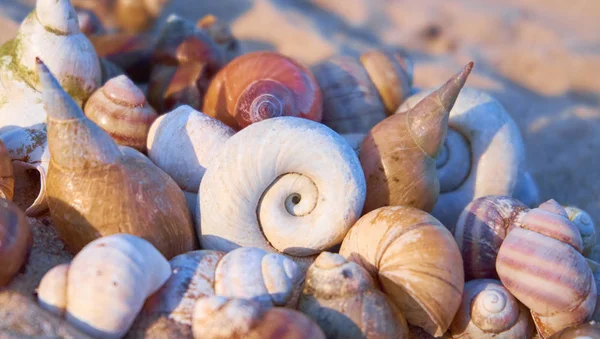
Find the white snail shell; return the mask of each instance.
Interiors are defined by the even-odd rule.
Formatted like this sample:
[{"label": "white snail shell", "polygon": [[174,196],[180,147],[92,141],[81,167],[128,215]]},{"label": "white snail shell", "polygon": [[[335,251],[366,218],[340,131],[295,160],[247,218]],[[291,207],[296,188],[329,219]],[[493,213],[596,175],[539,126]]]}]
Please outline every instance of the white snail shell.
[{"label": "white snail shell", "polygon": [[197,193],[203,176],[209,163],[220,151],[226,140],[235,133],[230,127],[215,119],[207,116],[184,104],[169,113],[161,116],[155,121],[150,128],[147,140],[148,156],[154,163],[172,177],[182,190],[193,193]]},{"label": "white snail shell", "polygon": [[41,305],[60,314],[64,311],[66,320],[92,336],[107,338],[120,338],[126,333],[140,311],[147,297],[156,291],[169,277],[171,273],[167,260],[146,240],[127,234],[115,234],[92,241],[77,254],[66,271],[67,267],[63,266],[51,271],[44,277],[38,290],[38,297]]},{"label": "white snail shell", "polygon": [[[535,199],[535,185],[525,170],[525,151],[524,144],[517,125],[499,102],[484,92],[470,88],[463,88],[450,112],[448,133],[443,148],[437,159],[437,165],[440,184],[440,196],[431,214],[452,230],[464,207],[473,200],[480,197],[491,195],[512,196],[518,187],[523,198]],[[433,90],[428,90],[409,97],[397,111],[402,112],[411,108]],[[530,201],[522,201],[526,204],[535,203]]]},{"label": "white snail shell", "polygon": [[203,248],[229,251],[240,246],[256,247],[299,257],[312,256],[341,242],[345,234],[360,215],[365,199],[366,189],[364,176],[355,152],[339,135],[324,125],[305,119],[293,117],[277,117],[252,124],[230,138],[225,144],[206,172],[200,186],[200,240]]},{"label": "white snail shell", "polygon": [[450,328],[452,338],[471,338],[476,339],[499,338],[531,338],[534,331],[534,326],[528,309],[514,298],[502,285],[500,281],[492,279],[480,279],[466,282],[462,302]]}]

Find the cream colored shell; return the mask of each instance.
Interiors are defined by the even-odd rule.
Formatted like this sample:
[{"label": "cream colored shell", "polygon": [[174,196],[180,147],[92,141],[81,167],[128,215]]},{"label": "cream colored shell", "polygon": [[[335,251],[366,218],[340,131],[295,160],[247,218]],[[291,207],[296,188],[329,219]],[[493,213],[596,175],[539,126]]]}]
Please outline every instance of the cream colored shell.
[{"label": "cream colored shell", "polygon": [[168,262],[150,243],[140,238],[126,234],[116,234],[95,240],[84,247],[68,266],[61,266],[51,271],[44,277],[38,290],[38,295],[41,305],[60,314],[64,309],[66,320],[92,336],[107,338],[119,338],[124,336],[140,311],[146,298],[158,290],[171,274]]},{"label": "cream colored shell", "polygon": [[[464,207],[475,198],[491,195],[500,195],[511,196],[518,188],[522,196],[516,199],[526,198],[525,204],[535,204],[537,190],[530,176],[525,173],[525,150],[523,140],[517,125],[499,102],[485,92],[471,88],[463,88],[450,112],[448,132],[444,148],[437,158],[437,165],[440,182],[440,196],[431,214],[452,230]],[[427,90],[409,97],[397,111],[402,112],[411,108],[433,90]]]},{"label": "cream colored shell", "polygon": [[262,121],[251,125],[231,137],[225,144],[206,172],[200,186],[200,221],[199,234],[202,248],[229,251],[241,246],[255,247],[299,257],[312,256],[341,242],[345,234],[360,215],[366,194],[365,180],[356,154],[344,139],[324,125],[306,119],[291,117],[279,117]]}]

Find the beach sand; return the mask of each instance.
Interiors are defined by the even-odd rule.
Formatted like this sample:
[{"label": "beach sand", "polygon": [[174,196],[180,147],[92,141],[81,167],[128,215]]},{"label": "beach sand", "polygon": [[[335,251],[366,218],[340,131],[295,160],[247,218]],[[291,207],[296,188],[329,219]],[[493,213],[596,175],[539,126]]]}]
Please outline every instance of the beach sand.
[{"label": "beach sand", "polygon": [[[154,28],[158,30],[169,13],[176,13],[194,21],[209,12],[231,24],[234,35],[241,40],[243,51],[277,50],[310,65],[335,53],[356,55],[369,48],[385,45],[405,48],[415,60],[415,85],[421,88],[438,86],[470,60],[475,61],[475,69],[466,86],[486,89],[501,102],[516,121],[526,142],[528,167],[539,186],[542,201],[552,198],[563,204],[572,204],[589,212],[597,224],[600,220],[600,2],[585,0],[442,0],[314,0],[310,1],[272,0],[245,1],[241,0],[204,1],[192,0],[173,0]],[[53,230],[49,216],[32,220],[35,242],[29,263],[22,274],[13,281],[10,287],[26,294],[32,294],[43,274],[54,265],[69,260],[69,255]],[[0,0],[0,43],[13,37],[19,22],[31,9],[34,1]]]}]

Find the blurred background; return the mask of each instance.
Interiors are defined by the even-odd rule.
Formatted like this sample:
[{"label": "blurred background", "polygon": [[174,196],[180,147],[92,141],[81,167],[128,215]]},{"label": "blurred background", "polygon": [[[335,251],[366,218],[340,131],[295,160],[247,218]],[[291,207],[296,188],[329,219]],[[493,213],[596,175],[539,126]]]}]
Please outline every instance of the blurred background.
[{"label": "blurred background", "polygon": [[[421,88],[438,86],[470,60],[475,61],[475,69],[467,85],[487,90],[503,104],[516,121],[526,142],[529,168],[539,187],[542,200],[553,198],[562,204],[572,204],[589,211],[596,223],[600,223],[600,0],[354,0],[223,0],[219,1],[171,0],[152,30],[159,31],[168,15],[174,13],[194,21],[209,13],[230,24],[234,35],[242,42],[242,52],[258,50],[277,50],[306,64],[312,64],[336,53],[354,55],[372,47],[387,46],[404,48],[415,61],[415,85]],[[35,0],[0,0],[0,43],[13,37],[20,22],[33,7]]]}]

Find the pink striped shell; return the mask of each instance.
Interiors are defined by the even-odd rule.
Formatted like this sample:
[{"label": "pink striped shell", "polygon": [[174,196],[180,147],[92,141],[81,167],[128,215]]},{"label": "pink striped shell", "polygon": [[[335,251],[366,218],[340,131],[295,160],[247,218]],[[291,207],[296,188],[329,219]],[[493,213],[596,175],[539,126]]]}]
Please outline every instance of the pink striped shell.
[{"label": "pink striped shell", "polygon": [[538,331],[542,338],[547,338],[565,328],[583,323],[590,319],[595,308],[597,291],[591,270],[581,252],[583,247],[582,240],[577,228],[568,218],[566,211],[555,200],[550,200],[525,215],[521,228],[514,228],[506,237],[499,250],[496,265],[497,272],[503,284],[516,298],[530,309]]}]

